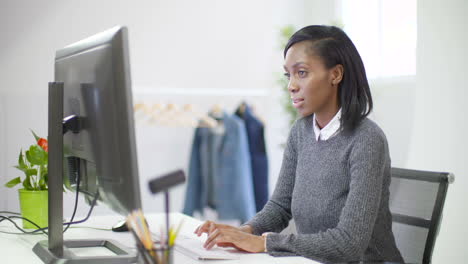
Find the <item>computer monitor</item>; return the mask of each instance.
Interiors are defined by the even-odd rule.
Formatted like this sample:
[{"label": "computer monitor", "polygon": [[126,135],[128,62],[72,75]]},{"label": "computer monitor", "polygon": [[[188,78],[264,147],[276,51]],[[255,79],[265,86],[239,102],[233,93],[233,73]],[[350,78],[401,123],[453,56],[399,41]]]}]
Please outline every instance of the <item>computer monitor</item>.
[{"label": "computer monitor", "polygon": [[[81,175],[81,184],[80,189],[92,196],[98,189],[100,199],[116,212],[126,215],[133,209],[141,208],[138,175],[133,110],[127,37],[127,29],[123,27],[116,27],[68,46],[57,51],[55,61],[55,81],[64,84],[64,94],[63,109],[64,117],[77,116],[81,119],[81,129],[77,134],[72,131],[64,134],[65,158],[77,158],[79,168],[69,168],[65,171],[69,178],[74,184],[75,176],[72,172],[76,169]],[[65,165],[77,164],[69,162]]]},{"label": "computer monitor", "polygon": [[[62,185],[64,181],[69,181],[76,189],[76,178],[80,177],[80,192],[91,198],[98,193],[100,200],[116,212],[125,215],[135,209],[141,208],[137,163],[129,58],[128,33],[126,28],[118,26],[75,43],[57,51],[55,59],[55,83],[49,83],[49,240],[38,243],[34,248],[34,252],[46,263],[130,263],[135,261],[135,254],[128,252],[115,242],[96,240],[92,242],[86,241],[63,241],[62,230],[63,208]],[[107,258],[77,257],[68,248],[95,246],[100,244],[107,247],[118,255]]]}]

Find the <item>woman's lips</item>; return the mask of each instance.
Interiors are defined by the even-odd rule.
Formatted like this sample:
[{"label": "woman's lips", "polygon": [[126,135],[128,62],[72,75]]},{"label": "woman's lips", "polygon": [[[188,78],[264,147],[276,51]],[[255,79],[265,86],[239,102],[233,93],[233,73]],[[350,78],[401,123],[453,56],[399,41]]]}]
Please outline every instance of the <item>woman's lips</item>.
[{"label": "woman's lips", "polygon": [[302,98],[292,98],[292,102],[294,107],[297,108],[301,107],[304,101],[304,99]]}]

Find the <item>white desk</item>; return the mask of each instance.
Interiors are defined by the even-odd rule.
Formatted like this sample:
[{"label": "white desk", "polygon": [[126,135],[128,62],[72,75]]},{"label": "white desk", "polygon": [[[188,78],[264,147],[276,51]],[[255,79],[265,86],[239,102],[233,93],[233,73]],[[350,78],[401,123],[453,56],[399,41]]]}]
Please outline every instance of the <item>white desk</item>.
[{"label": "white desk", "polygon": [[[36,264],[41,264],[42,262],[35,254],[32,250],[33,246],[39,241],[48,239],[45,235],[12,235],[0,233],[0,245],[1,263]],[[123,218],[119,216],[96,216],[90,218],[87,222],[79,225],[75,225],[76,228],[70,228],[64,235],[64,239],[90,239],[94,238],[101,239],[113,239],[130,248],[134,248],[135,246],[133,237],[127,232],[119,233],[110,231],[91,229],[85,227],[105,228],[108,229],[119,220]],[[246,253],[241,255],[239,260],[207,261],[197,261],[177,251],[174,251],[174,264],[180,264],[205,263],[212,264],[264,264],[284,264],[288,263],[301,264],[313,264],[317,262],[301,257],[284,257],[276,258],[264,253],[254,254],[250,254]],[[193,232],[201,222],[191,217],[178,213],[171,213],[170,218],[170,223],[177,223],[184,218],[184,224],[181,230],[181,234],[188,236],[194,235]],[[163,213],[145,215],[154,234],[165,222]],[[4,221],[0,223],[0,231],[13,232],[19,231],[10,222]],[[77,254],[80,253],[87,255],[99,254],[103,255],[107,253],[105,250],[87,249],[83,252],[73,251]]]}]

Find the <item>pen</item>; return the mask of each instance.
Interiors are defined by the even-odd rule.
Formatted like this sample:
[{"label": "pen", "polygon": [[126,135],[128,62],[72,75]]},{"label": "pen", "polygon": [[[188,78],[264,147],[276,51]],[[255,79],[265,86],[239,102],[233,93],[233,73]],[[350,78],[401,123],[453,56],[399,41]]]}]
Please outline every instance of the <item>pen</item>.
[{"label": "pen", "polygon": [[150,259],[149,261],[148,259],[149,257],[144,246],[133,229],[130,229],[130,231],[134,237],[136,241],[137,245],[137,249],[141,254],[146,264],[151,264],[154,262]]},{"label": "pen", "polygon": [[173,231],[169,233],[171,233],[170,240],[169,242],[170,246],[173,246],[182,226],[184,222],[184,219],[182,219],[179,223],[177,228],[175,232],[174,232],[172,228],[171,231]]}]

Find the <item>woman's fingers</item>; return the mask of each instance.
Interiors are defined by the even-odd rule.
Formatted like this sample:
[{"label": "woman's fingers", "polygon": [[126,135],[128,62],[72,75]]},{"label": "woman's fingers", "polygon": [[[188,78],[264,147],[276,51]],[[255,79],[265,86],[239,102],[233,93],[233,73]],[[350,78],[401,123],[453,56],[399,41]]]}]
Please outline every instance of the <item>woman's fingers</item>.
[{"label": "woman's fingers", "polygon": [[198,236],[198,232],[201,226],[199,226],[195,229],[194,234],[197,234]]},{"label": "woman's fingers", "polygon": [[251,235],[239,230],[235,230],[226,228],[225,229],[215,228],[208,237],[203,246],[204,248],[208,250],[212,248],[216,245],[223,247],[231,246],[239,250],[250,252],[264,252],[264,241],[263,237]]},{"label": "woman's fingers", "polygon": [[215,245],[218,238],[221,234],[221,231],[219,229],[215,229],[212,233],[210,233],[208,237],[203,246],[207,249],[210,249]]},{"label": "woman's fingers", "polygon": [[194,233],[200,236],[204,233],[206,233],[209,235],[216,229],[227,229],[240,230],[237,228],[229,225],[219,224],[218,224],[214,222],[207,220],[209,221],[206,221],[201,225],[195,229]]},{"label": "woman's fingers", "polygon": [[209,235],[216,229],[221,225],[216,224],[213,222],[212,221],[208,227],[208,235]]},{"label": "woman's fingers", "polygon": [[203,224],[198,227],[197,228],[197,229],[193,232],[199,236],[201,236],[201,234],[206,233],[210,230],[208,229],[211,224],[215,224],[213,222],[209,221],[205,221]]},{"label": "woman's fingers", "polygon": [[208,237],[204,244],[205,249],[209,250],[210,249],[217,245],[221,247],[234,247],[240,250],[243,250],[236,245],[236,243],[240,242],[236,240],[233,235],[232,230],[226,229],[215,229],[212,234]]},{"label": "woman's fingers", "polygon": [[216,245],[217,241],[219,238],[216,238],[208,244],[205,248],[206,250],[210,250],[212,248]]}]

